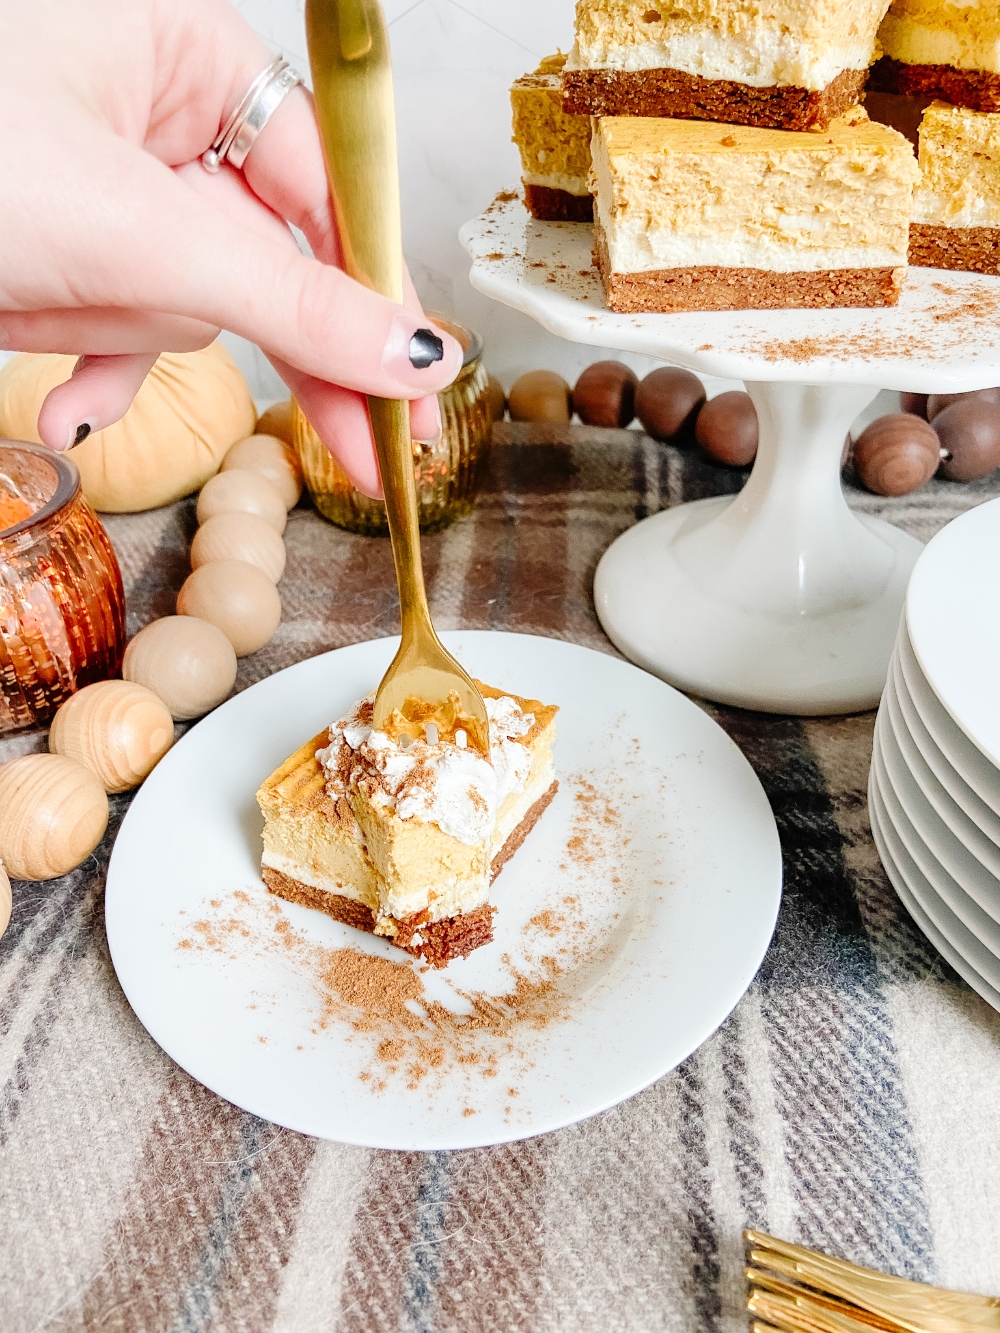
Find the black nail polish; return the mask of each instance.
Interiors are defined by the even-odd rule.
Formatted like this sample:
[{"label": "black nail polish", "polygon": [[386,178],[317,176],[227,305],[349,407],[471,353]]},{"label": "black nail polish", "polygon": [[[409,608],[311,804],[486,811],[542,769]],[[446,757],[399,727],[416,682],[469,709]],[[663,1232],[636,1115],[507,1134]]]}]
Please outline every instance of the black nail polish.
[{"label": "black nail polish", "polygon": [[418,328],[410,339],[408,350],[409,359],[414,368],[423,369],[428,367],[433,363],[443,359],[444,348],[443,340],[428,328]]},{"label": "black nail polish", "polygon": [[76,432],[73,445],[77,445],[87,438],[91,432],[91,424],[84,422],[78,426]]}]

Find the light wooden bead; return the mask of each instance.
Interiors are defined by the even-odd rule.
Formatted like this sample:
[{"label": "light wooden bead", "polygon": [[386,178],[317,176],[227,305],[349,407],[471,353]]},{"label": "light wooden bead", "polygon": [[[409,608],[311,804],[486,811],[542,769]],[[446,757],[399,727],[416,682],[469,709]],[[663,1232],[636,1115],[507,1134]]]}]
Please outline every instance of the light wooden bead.
[{"label": "light wooden bead", "polygon": [[280,439],[290,446],[294,446],[292,405],[290,400],[284,400],[276,403],[267,409],[258,420],[255,433],[270,435]]},{"label": "light wooden bead", "polygon": [[235,681],[238,663],[233,646],[218,627],[194,616],[164,617],[149,624],[133,638],[126,649],[122,669],[124,678],[152,690],[164,703],[175,720],[187,720],[203,716],[227,697]]},{"label": "light wooden bead", "polygon": [[237,469],[249,471],[263,477],[272,484],[281,496],[287,511],[296,504],[301,494],[303,482],[301,469],[298,458],[293,449],[277,436],[258,433],[234,444],[227,453],[221,465],[222,472]]},{"label": "light wooden bead", "polygon": [[285,568],[286,552],[282,539],[266,521],[255,514],[243,513],[223,513],[208,519],[198,530],[193,540],[190,553],[192,569],[197,569],[206,564],[223,559],[235,559],[257,566],[274,584],[279,581]]},{"label": "light wooden bead", "polygon": [[211,478],[202,489],[198,499],[196,511],[199,525],[218,514],[237,512],[256,514],[270,524],[280,536],[283,532],[287,521],[287,512],[281,496],[272,484],[256,473],[234,468]]},{"label": "light wooden bead", "polygon": [[564,379],[554,372],[546,370],[535,370],[521,376],[513,383],[508,399],[509,413],[512,421],[525,422],[569,422],[573,409],[570,387]]},{"label": "light wooden bead", "polygon": [[1,861],[0,863],[0,937],[4,934],[11,918],[12,908],[12,894],[10,881]]},{"label": "light wooden bead", "polygon": [[89,685],[72,696],[60,707],[52,721],[49,737],[50,751],[83,764],[96,774],[107,792],[121,792],[135,787],[149,774],[173,743],[174,735],[173,721],[169,709],[153,691],[140,684],[124,680],[108,680]]},{"label": "light wooden bead", "polygon": [[108,798],[99,780],[90,769],[72,759],[53,754],[30,754],[0,765],[0,857],[8,874],[18,879],[48,880],[66,873],[87,858],[103,837],[109,818]]},{"label": "light wooden bead", "polygon": [[275,586],[260,569],[245,562],[229,559],[203,565],[189,576],[181,588],[177,602],[177,614],[196,616],[216,626],[226,635],[238,656],[244,656],[258,650],[270,639],[281,620],[281,602]]}]

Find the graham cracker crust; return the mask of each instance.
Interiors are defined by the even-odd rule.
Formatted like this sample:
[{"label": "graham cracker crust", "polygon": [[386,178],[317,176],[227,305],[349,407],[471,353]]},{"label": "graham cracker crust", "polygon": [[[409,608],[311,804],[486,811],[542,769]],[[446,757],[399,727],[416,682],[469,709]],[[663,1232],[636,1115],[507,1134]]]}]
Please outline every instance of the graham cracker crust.
[{"label": "graham cracker crust", "polygon": [[870,72],[868,86],[872,91],[919,96],[939,97],[953,105],[984,112],[1000,112],[1000,75],[988,71],[965,69],[947,65],[908,64],[883,56],[873,66]]},{"label": "graham cracker crust", "polygon": [[830,122],[859,102],[868,71],[842,70],[823,91],[814,91],[795,86],[754,87],[731,80],[709,79],[666,67],[632,71],[601,69],[563,71],[563,112],[579,115],[661,117],[702,120],[788,130],[826,129]]},{"label": "graham cracker crust", "polygon": [[578,196],[560,189],[525,183],[525,204],[531,214],[536,220],[555,221],[571,221],[590,222],[593,216],[593,199],[591,195]]},{"label": "graham cracker crust", "polygon": [[556,779],[542,796],[530,807],[520,822],[512,831],[491,861],[491,883],[494,882],[504,867],[523,843],[525,839],[537,823],[557,793],[559,784]]},{"label": "graham cracker crust", "polygon": [[878,307],[897,305],[905,272],[904,268],[843,269],[784,273],[750,268],[699,266],[628,273],[612,272],[602,229],[595,225],[597,257],[608,308],[619,313],[664,313],[695,310],[709,311],[751,309]]},{"label": "graham cracker crust", "polygon": [[984,227],[952,227],[915,223],[910,223],[908,260],[910,265],[962,271],[969,271],[990,275],[1000,275],[1000,228]]},{"label": "graham cracker crust", "polygon": [[[492,919],[496,909],[488,902],[471,912],[429,923],[426,911],[398,921],[393,943],[436,968],[444,967],[454,958],[463,957],[492,940]],[[370,908],[350,897],[317,889],[265,865],[262,869],[263,881],[270,892],[283,899],[322,911],[341,923],[372,933],[375,928],[375,916]],[[559,781],[554,781],[544,794],[529,808],[524,817],[511,833],[491,863],[491,883],[524,841],[556,794]]]},{"label": "graham cracker crust", "polygon": [[369,907],[348,896],[329,893],[306,884],[270,867],[262,866],[262,879],[270,892],[286,900],[323,911],[341,923],[370,932],[374,932],[375,918]]}]

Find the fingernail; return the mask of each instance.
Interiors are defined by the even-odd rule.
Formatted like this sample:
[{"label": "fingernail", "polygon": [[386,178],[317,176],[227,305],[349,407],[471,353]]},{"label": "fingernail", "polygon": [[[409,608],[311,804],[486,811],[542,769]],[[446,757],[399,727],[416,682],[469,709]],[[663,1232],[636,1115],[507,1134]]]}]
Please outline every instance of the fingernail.
[{"label": "fingernail", "polygon": [[[426,379],[437,382],[444,372],[452,371],[444,382],[449,382],[461,367],[462,349],[456,340],[423,324],[418,325],[412,317],[399,315],[394,319],[383,357],[383,368],[396,380],[422,388]],[[426,375],[430,369],[433,375]]]},{"label": "fingernail", "polygon": [[83,442],[90,434],[94,425],[93,421],[87,420],[75,427],[71,426],[68,433],[66,448],[71,448]]}]

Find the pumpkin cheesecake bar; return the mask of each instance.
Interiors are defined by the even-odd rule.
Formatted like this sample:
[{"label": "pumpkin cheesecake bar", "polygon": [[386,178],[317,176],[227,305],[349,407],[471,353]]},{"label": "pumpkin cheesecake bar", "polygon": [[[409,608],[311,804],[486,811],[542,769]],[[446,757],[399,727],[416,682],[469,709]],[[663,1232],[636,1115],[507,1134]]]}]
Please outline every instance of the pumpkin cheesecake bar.
[{"label": "pumpkin cheesecake bar", "polygon": [[575,114],[688,118],[792,130],[823,128],[858,102],[875,52],[876,34],[889,0],[690,0],[577,0],[576,41],[563,76],[566,111]]},{"label": "pumpkin cheesecake bar", "polygon": [[343,923],[389,937],[396,945],[438,967],[491,941],[494,909],[488,900],[491,883],[539,819],[557,791],[552,752],[557,708],[480,685],[489,716],[490,762],[468,746],[460,720],[425,726],[422,740],[373,729],[373,696],[360,701],[347,715],[304,745],[265,781],[256,795],[264,816],[262,876],[271,893],[324,911]]},{"label": "pumpkin cheesecake bar", "polygon": [[909,142],[894,130],[872,121],[858,108],[820,133],[801,133],[669,119],[601,118],[593,139],[596,250],[608,307],[619,312],[640,312],[798,307],[888,306],[897,303],[905,272],[912,193],[919,173]]},{"label": "pumpkin cheesecake bar", "polygon": [[511,89],[513,141],[519,150],[526,206],[535,218],[541,220],[590,221],[592,217],[592,199],[589,191],[588,176],[591,164],[590,144],[591,128],[589,117],[565,114],[562,103],[561,73],[566,56],[558,54],[543,59],[536,71],[516,80]]},{"label": "pumpkin cheesecake bar", "polygon": [[935,101],[924,113],[919,130],[920,183],[915,193],[909,245],[909,263],[917,266],[1000,274],[1000,113],[980,112]]},{"label": "pumpkin cheesecake bar", "polygon": [[871,71],[870,87],[876,91],[939,98],[955,105],[983,112],[1000,112],[1000,8],[989,0],[893,0],[877,35],[883,53]]}]

